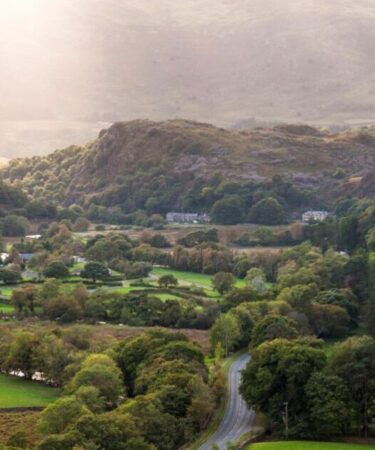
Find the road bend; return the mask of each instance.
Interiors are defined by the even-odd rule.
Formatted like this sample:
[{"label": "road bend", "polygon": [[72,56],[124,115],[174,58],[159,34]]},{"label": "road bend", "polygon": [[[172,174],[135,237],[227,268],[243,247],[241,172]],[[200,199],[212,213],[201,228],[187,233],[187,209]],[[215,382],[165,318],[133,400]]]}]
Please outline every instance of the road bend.
[{"label": "road bend", "polygon": [[220,449],[225,449],[228,443],[237,441],[243,435],[251,430],[255,420],[255,415],[253,410],[249,409],[239,392],[239,388],[241,381],[241,372],[246,366],[251,357],[246,352],[234,360],[229,370],[228,377],[228,399],[224,416],[218,428],[204,444],[200,448],[200,450],[210,450],[214,444],[218,445]]}]

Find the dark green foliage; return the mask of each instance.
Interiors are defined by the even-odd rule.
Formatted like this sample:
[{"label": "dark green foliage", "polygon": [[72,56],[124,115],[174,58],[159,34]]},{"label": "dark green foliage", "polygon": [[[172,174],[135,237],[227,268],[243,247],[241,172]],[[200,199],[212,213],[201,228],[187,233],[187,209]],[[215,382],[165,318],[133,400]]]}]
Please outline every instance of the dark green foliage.
[{"label": "dark green foliage", "polygon": [[256,347],[265,342],[280,338],[287,339],[292,339],[297,338],[299,334],[297,328],[297,324],[292,320],[282,316],[274,315],[270,315],[256,323],[251,335],[251,346]]},{"label": "dark green foliage", "polygon": [[330,368],[333,373],[343,379],[354,403],[354,414],[360,425],[362,434],[367,436],[369,428],[369,424],[373,414],[371,403],[375,396],[375,341],[369,336],[351,338],[342,343],[337,345],[334,349],[333,355],[330,361]]},{"label": "dark green foliage", "polygon": [[252,268],[252,264],[250,260],[246,257],[242,257],[237,260],[234,264],[233,269],[233,274],[237,277],[242,279],[246,277],[247,272]]},{"label": "dark green foliage", "polygon": [[303,240],[310,241],[314,245],[320,247],[322,251],[326,251],[330,247],[336,247],[338,239],[338,229],[337,224],[335,220],[328,217],[324,222],[320,222],[313,224],[308,224],[304,225],[303,230]]},{"label": "dark green foliage", "polygon": [[203,244],[203,245],[195,247],[191,249],[187,249],[177,245],[173,250],[171,257],[167,261],[170,266],[175,269],[200,273],[215,274],[219,272],[232,272],[233,254],[227,248],[216,245]]},{"label": "dark green foliage", "polygon": [[159,285],[167,288],[171,286],[177,286],[178,282],[177,278],[174,275],[168,274],[161,276],[158,281],[158,283]]},{"label": "dark green foliage", "polygon": [[156,248],[167,248],[172,247],[170,243],[164,235],[160,234],[155,234],[151,236],[147,236],[147,235],[142,238],[143,241]]},{"label": "dark green foliage", "polygon": [[[44,450],[83,448],[90,450],[100,448],[111,450],[150,450],[155,447],[166,450],[171,450],[181,447],[199,431],[204,419],[204,426],[213,413],[214,403],[207,385],[207,375],[203,355],[198,347],[188,341],[186,337],[180,334],[153,329],[136,337],[129,338],[117,344],[108,352],[109,356],[103,353],[91,354],[84,359],[80,356],[72,366],[67,363],[70,380],[66,385],[63,396],[44,410],[40,415],[38,429],[46,436],[37,446]],[[126,402],[124,387],[133,398]]]},{"label": "dark green foliage", "polygon": [[46,277],[53,278],[63,278],[69,276],[69,271],[68,269],[63,262],[59,261],[55,261],[51,263],[50,263],[43,272]]},{"label": "dark green foliage", "polygon": [[231,315],[236,319],[239,326],[239,336],[236,345],[238,349],[246,348],[249,344],[251,337],[254,325],[254,321],[252,316],[243,304],[231,310]]},{"label": "dark green foliage", "polygon": [[289,414],[290,435],[297,435],[303,421],[307,421],[302,425],[304,429],[309,424],[306,415],[306,401],[305,387],[312,375],[324,367],[326,359],[323,351],[303,343],[277,339],[261,345],[252,352],[252,358],[242,375],[242,382],[240,390],[247,403],[268,416],[279,430],[282,426],[282,418],[281,411],[284,402],[288,402]]},{"label": "dark green foliage", "polygon": [[369,293],[367,301],[365,307],[365,322],[367,329],[368,333],[374,337],[375,337],[375,253],[371,252],[369,255],[368,270],[369,268]]},{"label": "dark green foliage", "polygon": [[279,300],[288,302],[296,311],[302,312],[306,312],[315,296],[316,296],[318,292],[318,286],[314,283],[309,284],[297,284],[290,287],[287,287],[282,290],[277,298]]},{"label": "dark green foliage", "polygon": [[0,271],[0,281],[3,281],[5,285],[6,284],[13,284],[18,283],[21,279],[21,275],[18,271],[5,268],[1,268]]},{"label": "dark green foliage", "polygon": [[224,225],[230,225],[242,222],[244,216],[243,213],[244,209],[240,197],[236,196],[229,197],[225,197],[214,204],[211,211],[211,215],[213,222]]},{"label": "dark green foliage", "polygon": [[4,209],[4,207],[10,209],[16,208],[20,208],[24,207],[27,203],[27,198],[25,194],[19,189],[14,187],[7,184],[0,180],[0,204]]},{"label": "dark green foliage", "polygon": [[307,405],[309,412],[309,418],[307,434],[311,432],[310,436],[316,439],[328,439],[342,435],[350,432],[350,424],[352,419],[353,413],[349,390],[342,379],[334,375],[321,372],[315,372],[306,385],[305,390]]},{"label": "dark green foliage", "polygon": [[[125,278],[126,279],[134,279],[147,278],[152,270],[152,266],[150,264],[142,262],[135,262],[133,263],[124,263],[122,267],[121,268],[124,274]],[[113,264],[112,266],[114,268],[115,268]]]},{"label": "dark green foliage", "polygon": [[341,338],[347,336],[350,328],[350,317],[346,310],[340,306],[327,304],[312,304],[307,314],[311,325],[316,335],[323,338]]},{"label": "dark green foliage", "polygon": [[190,233],[182,238],[178,239],[177,243],[186,247],[191,248],[205,242],[219,242],[218,233],[216,229],[211,229],[207,231],[198,231]]},{"label": "dark green foliage", "polygon": [[358,318],[359,310],[359,306],[358,299],[350,289],[346,288],[347,289],[332,289],[319,292],[317,296],[315,297],[315,301],[322,304],[328,304],[340,306],[346,310],[352,321],[354,325]]},{"label": "dark green foliage", "polygon": [[38,450],[72,450],[77,447],[77,445],[83,444],[82,436],[79,432],[75,431],[70,431],[63,434],[52,434],[44,438],[38,445]]},{"label": "dark green foliage", "polygon": [[254,289],[250,287],[239,289],[237,288],[233,289],[225,295],[223,303],[223,307],[226,311],[243,303],[252,302],[260,300],[261,298],[260,294]]},{"label": "dark green foliage", "polygon": [[121,381],[121,375],[119,370],[111,358],[104,355],[91,355],[84,361],[80,370],[75,375],[68,386],[68,390],[71,394],[77,391],[82,387],[93,387],[98,390],[100,397],[102,397],[107,405],[115,405],[123,389]]},{"label": "dark green foliage", "polygon": [[30,225],[26,217],[12,214],[5,217],[1,222],[1,227],[3,236],[10,237],[17,237],[24,236],[28,233]]},{"label": "dark green foliage", "polygon": [[227,272],[219,272],[214,275],[214,276],[212,280],[212,284],[214,289],[216,290],[222,295],[231,290],[235,283],[235,280],[232,274]]},{"label": "dark green foliage", "polygon": [[134,421],[130,418],[120,414],[113,413],[110,415],[85,415],[80,418],[73,428],[78,431],[82,437],[83,442],[92,444],[93,448],[104,448],[107,450],[126,450],[136,443],[138,449],[147,449],[151,448],[141,438]]},{"label": "dark green foliage", "polygon": [[109,275],[109,271],[103,264],[96,262],[90,262],[85,265],[84,270],[81,271],[81,276],[84,278],[92,279],[94,283],[98,280],[104,279],[108,277]]},{"label": "dark green foliage", "polygon": [[273,198],[264,198],[258,202],[250,209],[249,216],[249,221],[253,223],[261,224],[266,225],[276,225],[284,223],[285,219],[285,213],[283,208],[277,200]]},{"label": "dark green foliage", "polygon": [[85,254],[90,261],[105,263],[109,263],[112,261],[125,258],[129,258],[133,245],[130,239],[126,235],[112,233],[105,236],[99,234],[87,241]]},{"label": "dark green foliage", "polygon": [[87,318],[94,320],[100,320],[118,322],[131,326],[161,326],[177,328],[182,327],[204,329],[209,328],[218,315],[220,311],[219,305],[210,303],[204,304],[203,311],[197,311],[197,304],[192,298],[188,307],[183,307],[180,300],[169,300],[164,302],[151,294],[140,291],[140,292],[135,291],[125,295],[98,290],[98,291],[92,294],[85,305],[85,314]]},{"label": "dark green foliage", "polygon": [[49,299],[43,306],[43,313],[48,319],[53,320],[57,320],[63,323],[73,322],[82,318],[84,314],[83,308],[77,299],[73,296],[65,296],[61,295],[54,298]]}]

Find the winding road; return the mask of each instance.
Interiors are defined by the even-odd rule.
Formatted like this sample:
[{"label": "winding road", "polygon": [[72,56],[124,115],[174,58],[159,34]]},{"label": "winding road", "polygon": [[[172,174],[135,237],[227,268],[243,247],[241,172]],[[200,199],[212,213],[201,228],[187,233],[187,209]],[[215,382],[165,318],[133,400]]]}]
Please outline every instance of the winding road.
[{"label": "winding road", "polygon": [[247,407],[239,392],[239,388],[241,380],[241,372],[245,367],[250,358],[249,354],[241,354],[232,364],[229,370],[228,377],[228,400],[224,417],[215,433],[200,447],[200,450],[210,450],[214,444],[218,445],[221,450],[226,448],[227,443],[236,441],[245,433],[250,431],[254,423],[255,415],[253,411]]}]

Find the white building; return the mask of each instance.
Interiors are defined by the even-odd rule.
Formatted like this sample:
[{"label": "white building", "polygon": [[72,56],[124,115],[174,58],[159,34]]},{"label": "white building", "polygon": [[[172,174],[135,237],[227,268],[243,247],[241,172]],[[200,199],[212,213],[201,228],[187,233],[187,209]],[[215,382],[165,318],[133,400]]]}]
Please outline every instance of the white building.
[{"label": "white building", "polygon": [[5,261],[9,258],[9,253],[2,252],[1,254],[0,252],[0,259],[1,263],[3,263],[4,265]]},{"label": "white building", "polygon": [[166,219],[168,223],[208,223],[209,221],[209,217],[207,214],[187,213],[170,212],[166,214]]},{"label": "white building", "polygon": [[33,235],[27,235],[26,234],[25,239],[36,240],[41,238],[42,236],[40,234],[37,234]]},{"label": "white building", "polygon": [[321,222],[325,220],[329,215],[329,212],[321,210],[322,211],[316,210],[318,211],[311,210],[313,211],[306,211],[306,212],[302,214],[302,220],[304,223],[315,222]]},{"label": "white building", "polygon": [[74,263],[76,264],[79,263],[85,263],[87,262],[86,258],[85,258],[81,256],[73,256],[72,258]]}]

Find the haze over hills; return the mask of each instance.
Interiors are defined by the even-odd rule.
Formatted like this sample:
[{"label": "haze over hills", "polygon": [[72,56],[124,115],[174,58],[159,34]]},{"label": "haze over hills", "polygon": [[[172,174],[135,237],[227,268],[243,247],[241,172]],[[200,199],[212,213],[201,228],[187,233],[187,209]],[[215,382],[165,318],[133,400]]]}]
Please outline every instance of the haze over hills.
[{"label": "haze over hills", "polygon": [[111,0],[34,0],[15,0],[3,5],[0,20],[0,91],[2,102],[0,113],[0,156],[10,157],[44,152],[94,138],[99,129],[113,121],[146,118],[157,120],[180,117],[228,126],[251,117],[267,121],[305,122],[320,125],[335,123],[354,124],[375,121],[375,63],[373,56],[375,6],[372,1],[326,0],[191,0],[176,2],[172,0],[151,1]]}]

